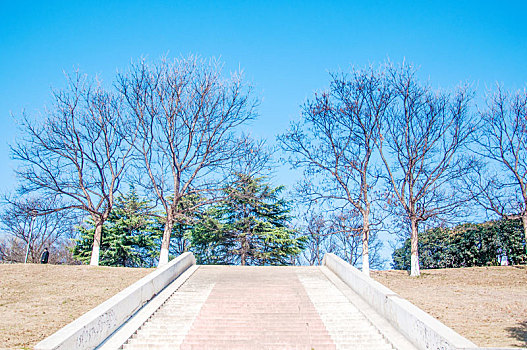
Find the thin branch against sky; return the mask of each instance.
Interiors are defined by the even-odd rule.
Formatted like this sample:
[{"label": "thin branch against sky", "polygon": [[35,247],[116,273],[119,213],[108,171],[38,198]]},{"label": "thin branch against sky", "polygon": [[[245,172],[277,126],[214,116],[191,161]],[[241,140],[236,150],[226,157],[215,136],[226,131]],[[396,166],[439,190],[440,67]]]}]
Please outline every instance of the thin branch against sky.
[{"label": "thin branch against sky", "polygon": [[[226,63],[225,72],[241,69],[261,100],[258,118],[244,130],[256,138],[266,138],[272,147],[276,136],[284,131],[292,120],[299,120],[302,103],[316,91],[328,87],[328,72],[349,71],[350,66],[362,67],[389,59],[394,62],[414,62],[419,68],[418,75],[435,87],[451,88],[462,82],[469,82],[476,87],[476,103],[482,98],[485,89],[494,86],[496,80],[512,91],[526,86],[527,74],[523,64],[527,61],[527,27],[523,18],[527,5],[522,1],[509,2],[505,5],[498,2],[457,1],[417,3],[391,2],[382,4],[371,2],[305,2],[300,6],[294,2],[204,2],[172,3],[129,1],[121,5],[111,3],[95,6],[85,3],[43,2],[11,2],[3,4],[0,13],[0,51],[7,54],[0,55],[0,140],[0,192],[9,192],[16,186],[9,149],[18,134],[15,119],[10,117],[11,113],[21,117],[23,109],[32,115],[50,105],[50,87],[63,88],[63,71],[71,72],[75,66],[91,76],[98,75],[104,84],[110,84],[117,70],[125,70],[130,61],[143,57],[154,59],[167,55],[177,57],[197,54],[206,57],[220,57]],[[275,183],[291,186],[302,176],[285,165],[276,171]]]}]

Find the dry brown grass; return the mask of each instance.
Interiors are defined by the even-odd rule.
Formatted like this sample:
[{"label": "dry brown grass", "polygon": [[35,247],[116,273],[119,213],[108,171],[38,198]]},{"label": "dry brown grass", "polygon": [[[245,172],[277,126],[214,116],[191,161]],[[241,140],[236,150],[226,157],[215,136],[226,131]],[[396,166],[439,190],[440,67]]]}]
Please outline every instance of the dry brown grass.
[{"label": "dry brown grass", "polygon": [[0,264],[0,349],[32,349],[35,344],[139,279],[153,270],[150,269],[140,269],[109,267],[75,266],[43,265],[33,264]]},{"label": "dry brown grass", "polygon": [[[527,346],[527,267],[483,267],[458,269],[424,270],[420,278],[410,278],[405,271],[381,271],[372,273],[374,278],[473,341],[480,346]],[[150,272],[152,269],[139,269],[83,266],[63,266],[30,264],[0,265],[0,349],[30,349],[38,342]]]},{"label": "dry brown grass", "polygon": [[420,278],[412,278],[404,271],[380,271],[372,273],[372,277],[441,321],[479,346],[492,347],[527,347],[527,267],[483,267],[451,269],[423,270]]}]

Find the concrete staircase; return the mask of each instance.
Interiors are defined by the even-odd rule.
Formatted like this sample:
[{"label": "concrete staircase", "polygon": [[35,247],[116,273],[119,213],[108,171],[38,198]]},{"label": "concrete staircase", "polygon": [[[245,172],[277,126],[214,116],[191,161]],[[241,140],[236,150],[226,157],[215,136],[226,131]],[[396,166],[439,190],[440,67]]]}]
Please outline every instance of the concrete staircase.
[{"label": "concrete staircase", "polygon": [[336,255],[327,252],[321,266],[303,267],[198,266],[192,253],[186,252],[123,290],[35,345],[35,350],[53,350],[90,349],[105,350],[128,349],[360,349],[399,349],[488,350],[479,347],[381,284],[366,276]]},{"label": "concrete staircase", "polygon": [[348,296],[328,278],[324,267],[250,267],[228,266],[200,266],[193,274],[138,330],[121,348],[126,349],[380,349],[394,349],[393,343],[386,337],[386,332],[381,332]]}]

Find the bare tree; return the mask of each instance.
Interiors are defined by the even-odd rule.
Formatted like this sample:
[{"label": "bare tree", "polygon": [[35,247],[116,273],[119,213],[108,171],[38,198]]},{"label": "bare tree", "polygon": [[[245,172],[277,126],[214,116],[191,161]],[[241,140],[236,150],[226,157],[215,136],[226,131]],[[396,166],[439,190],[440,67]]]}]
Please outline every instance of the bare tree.
[{"label": "bare tree", "polygon": [[513,95],[504,91],[499,86],[495,94],[489,94],[487,98],[487,108],[479,113],[480,117],[480,123],[475,140],[479,147],[474,150],[485,160],[490,162],[490,168],[497,171],[484,173],[478,173],[478,178],[472,181],[476,186],[478,192],[475,198],[486,210],[497,214],[508,219],[522,219],[525,238],[527,243],[527,91],[520,91]]},{"label": "bare tree", "polygon": [[464,88],[453,94],[445,93],[432,93],[430,87],[419,84],[415,76],[415,70],[410,66],[404,65],[399,68],[391,67],[389,78],[395,98],[392,103],[380,138],[376,139],[382,160],[387,170],[387,179],[395,201],[390,204],[399,203],[405,220],[411,225],[411,276],[419,276],[418,239],[418,225],[432,218],[451,215],[469,198],[461,193],[459,184],[474,165],[473,160],[465,156],[462,151],[474,129],[470,122],[467,109],[470,96]]},{"label": "bare tree", "polygon": [[379,178],[379,173],[372,167],[371,160],[375,147],[375,140],[378,136],[380,125],[391,99],[391,92],[386,83],[383,72],[376,72],[371,68],[361,71],[353,71],[350,76],[341,76],[333,75],[329,91],[315,96],[314,100],[306,103],[303,108],[303,122],[292,125],[289,132],[278,137],[283,150],[290,154],[289,160],[294,168],[303,168],[306,180],[300,187],[301,196],[310,201],[330,201],[335,205],[350,206],[362,216],[361,232],[362,236],[362,271],[369,276],[369,257],[368,244],[371,222],[371,189]]},{"label": "bare tree", "polygon": [[326,220],[322,214],[309,211],[305,218],[305,226],[300,231],[307,239],[305,248],[302,253],[303,259],[310,265],[322,265],[324,254],[332,252],[331,237]]},{"label": "bare tree", "polygon": [[0,238],[0,262],[5,263],[12,263],[23,262],[26,251],[27,245],[25,245],[23,241],[13,236],[6,235]]},{"label": "bare tree", "polygon": [[[331,251],[352,265],[357,266],[359,263],[361,255],[364,256],[360,250],[363,249],[361,233],[363,220],[360,213],[356,210],[350,211],[341,211],[330,216],[329,221],[329,231],[332,235],[331,246]],[[369,253],[370,249],[369,243],[368,241],[368,266],[372,257]],[[370,234],[369,236],[369,241],[371,240]]]},{"label": "bare tree", "polygon": [[[7,237],[12,238],[4,241],[4,249],[2,249],[2,260],[6,260],[19,262],[23,262],[26,254],[26,248],[29,255],[28,261],[37,262],[44,248],[48,248],[52,251],[61,246],[72,237],[74,225],[78,223],[77,217],[73,211],[69,210],[58,212],[52,212],[45,215],[36,215],[41,207],[56,207],[55,203],[43,203],[41,198],[26,198],[11,200],[5,204],[3,213],[0,216],[0,221],[2,229]],[[20,249],[21,243],[24,249]]]},{"label": "bare tree", "polygon": [[[79,209],[90,215],[96,226],[90,265],[98,265],[100,244],[103,224],[112,209],[115,193],[118,189],[124,174],[131,149],[131,132],[122,110],[122,100],[115,95],[104,90],[100,84],[95,84],[78,73],[68,77],[67,89],[53,93],[54,101],[53,110],[47,111],[43,120],[31,120],[24,114],[21,123],[23,136],[12,149],[14,159],[21,161],[21,166],[15,171],[22,182],[22,193],[36,192],[46,198],[61,198],[64,205],[60,207],[39,208],[39,214],[70,209]],[[60,203],[53,200],[47,203]]]},{"label": "bare tree", "polygon": [[275,161],[272,155],[276,153],[276,149],[267,145],[265,140],[256,140],[247,135],[242,135],[237,142],[238,152],[228,168],[228,174],[230,174],[230,182],[234,181],[239,178],[235,174],[245,174],[249,176],[270,176],[275,166]]},{"label": "bare tree", "polygon": [[[362,262],[362,217],[356,210],[349,211],[345,210],[326,215],[310,211],[305,218],[306,222],[305,226],[300,230],[307,239],[305,248],[302,254],[301,262],[306,262],[310,265],[321,265],[325,253],[334,253],[349,263],[355,266],[360,266]],[[382,268],[385,262],[380,255],[380,250],[382,247],[382,243],[377,237],[377,232],[371,229],[368,248],[370,253],[369,258],[370,266],[374,268]]]},{"label": "bare tree", "polygon": [[185,220],[185,213],[180,211],[178,204],[184,196],[193,195],[203,198],[205,193],[211,190],[214,180],[219,180],[220,168],[235,159],[240,150],[232,133],[237,126],[254,117],[255,102],[250,97],[251,90],[245,87],[239,74],[233,74],[229,80],[221,77],[221,65],[216,61],[206,61],[191,57],[170,62],[166,60],[150,65],[145,60],[133,65],[128,74],[120,74],[118,78],[118,86],[127,103],[132,114],[137,121],[138,139],[134,145],[145,177],[140,183],[159,200],[166,214],[166,219],[159,261],[159,266],[167,263],[172,228],[176,221]]}]

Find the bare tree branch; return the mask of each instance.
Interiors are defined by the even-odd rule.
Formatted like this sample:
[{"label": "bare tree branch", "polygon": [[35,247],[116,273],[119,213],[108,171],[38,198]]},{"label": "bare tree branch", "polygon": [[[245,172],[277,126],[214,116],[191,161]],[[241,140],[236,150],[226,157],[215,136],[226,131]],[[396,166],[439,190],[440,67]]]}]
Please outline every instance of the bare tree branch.
[{"label": "bare tree branch", "polygon": [[502,217],[510,219],[521,219],[523,224],[526,243],[527,241],[527,91],[519,91],[515,94],[510,94],[498,86],[496,92],[487,94],[487,108],[480,112],[480,123],[475,139],[479,147],[476,151],[482,160],[489,163],[486,171],[481,170],[471,181],[476,185],[474,192],[476,200],[489,212],[493,212]]},{"label": "bare tree branch", "polygon": [[304,168],[306,180],[298,188],[301,195],[308,201],[330,201],[334,204],[342,203],[343,207],[349,205],[362,216],[362,271],[369,275],[368,243],[371,223],[371,189],[379,179],[379,173],[372,167],[371,160],[375,147],[375,139],[379,137],[380,126],[392,98],[392,94],[382,71],[378,72],[371,68],[361,71],[353,71],[350,76],[333,74],[329,92],[315,95],[314,100],[306,103],[303,108],[303,124],[292,124],[289,132],[278,137],[283,150],[290,154],[289,160],[294,168]]},{"label": "bare tree branch", "polygon": [[468,104],[470,97],[466,87],[452,94],[442,92],[432,93],[430,87],[421,85],[416,79],[414,69],[407,64],[398,68],[390,67],[389,81],[394,94],[394,99],[391,103],[386,122],[383,126],[380,137],[376,139],[381,159],[387,171],[386,178],[394,195],[411,227],[412,255],[411,276],[419,276],[418,247],[418,224],[434,218],[450,216],[471,198],[462,193],[460,184],[476,164],[474,160],[462,153],[464,147],[468,145],[470,136],[474,129],[468,114]]},{"label": "bare tree branch", "polygon": [[[91,264],[98,265],[99,248],[101,240],[102,226],[112,208],[115,194],[119,187],[128,164],[133,138],[133,132],[123,113],[122,100],[99,85],[95,85],[84,76],[78,73],[68,77],[67,89],[53,92],[54,102],[52,110],[47,112],[42,120],[33,120],[24,114],[21,121],[23,135],[12,148],[13,158],[21,162],[16,174],[22,182],[21,193],[39,193],[45,198],[51,199],[48,203],[61,203],[60,207],[42,207],[38,209],[43,213],[74,209],[79,209],[90,215],[96,224]],[[55,199],[62,198],[60,202]]]},{"label": "bare tree branch", "polygon": [[166,60],[150,65],[144,60],[133,65],[127,74],[119,74],[117,85],[126,102],[131,115],[137,120],[138,138],[134,145],[143,175],[141,182],[142,186],[153,194],[162,205],[167,216],[162,243],[159,266],[168,262],[168,251],[171,231],[175,221],[183,217],[186,213],[181,213],[178,204],[183,196],[208,193],[221,178],[219,169],[237,158],[240,154],[240,144],[233,134],[236,127],[253,118],[256,103],[251,97],[251,88],[245,87],[239,74],[232,75],[230,79],[224,79],[221,75],[221,64],[213,59],[209,62],[193,57],[170,62]]}]

